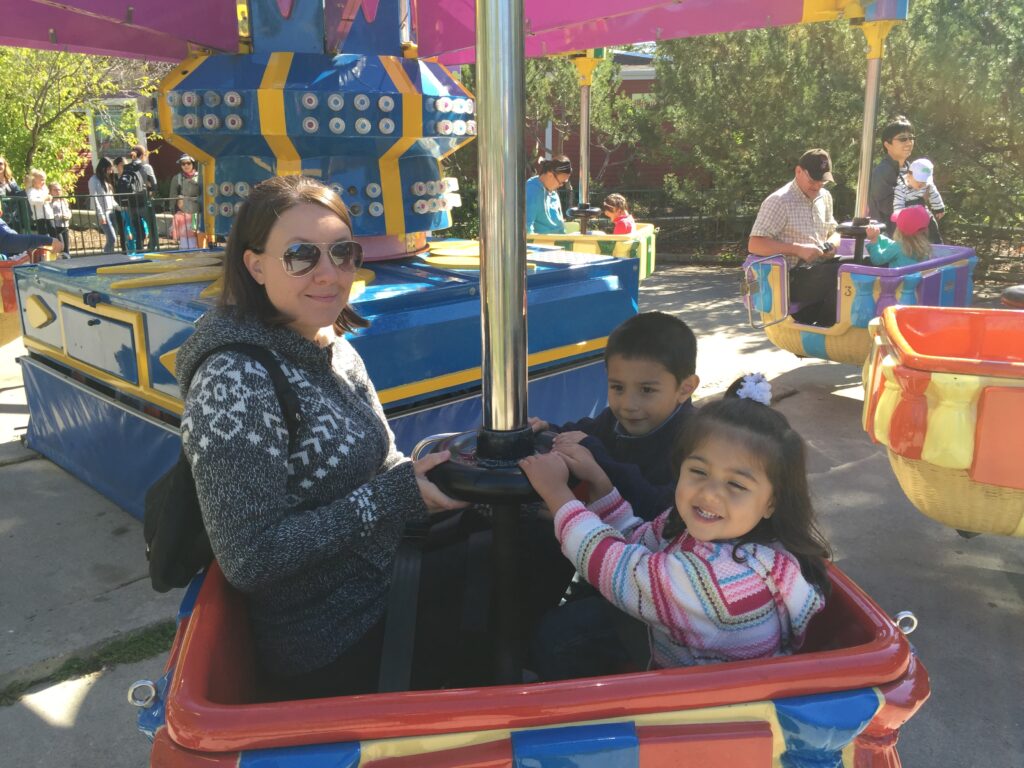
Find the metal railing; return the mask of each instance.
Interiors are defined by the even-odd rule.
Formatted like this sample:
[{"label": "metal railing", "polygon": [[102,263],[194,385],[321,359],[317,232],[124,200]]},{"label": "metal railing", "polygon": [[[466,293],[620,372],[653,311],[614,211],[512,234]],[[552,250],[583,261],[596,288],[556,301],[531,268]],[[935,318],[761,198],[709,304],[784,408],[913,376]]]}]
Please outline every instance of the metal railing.
[{"label": "metal railing", "polygon": [[[34,220],[28,198],[22,195],[0,197],[4,221],[13,229],[21,233],[35,232],[63,238],[61,229],[66,228],[67,239],[65,251],[68,256],[96,255],[106,252],[107,236],[93,204],[94,195],[71,195],[53,200],[67,202],[71,216],[65,223],[59,218],[48,220]],[[112,252],[130,253],[172,250],[192,246],[187,240],[182,243],[174,237],[174,216],[178,203],[178,198],[147,197],[142,200],[133,195],[111,193],[117,206],[112,217],[114,240]],[[188,229],[200,229],[199,215],[188,217]]]}]

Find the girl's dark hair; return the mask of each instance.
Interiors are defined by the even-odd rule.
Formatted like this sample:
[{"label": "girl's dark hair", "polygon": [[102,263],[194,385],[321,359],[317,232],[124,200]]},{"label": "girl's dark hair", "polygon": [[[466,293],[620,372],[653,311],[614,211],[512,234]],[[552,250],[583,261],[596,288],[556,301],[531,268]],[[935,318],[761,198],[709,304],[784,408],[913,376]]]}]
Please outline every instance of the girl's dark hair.
[{"label": "girl's dark hair", "polygon": [[[221,307],[230,307],[243,316],[252,317],[270,326],[285,325],[292,319],[279,311],[269,300],[265,288],[254,280],[244,262],[244,255],[247,250],[262,253],[270,233],[280,216],[291,208],[305,204],[319,205],[337,216],[351,229],[351,220],[346,206],[335,191],[318,181],[307,177],[293,175],[271,178],[255,186],[238,211],[226,243],[223,270],[223,289],[220,301]],[[346,306],[339,315],[333,326],[336,333],[341,334],[370,326],[368,321]]]},{"label": "girl's dark hair", "polygon": [[695,451],[711,433],[722,432],[745,441],[751,452],[760,457],[773,490],[774,512],[770,518],[762,519],[754,529],[736,540],[732,556],[740,563],[743,559],[736,550],[742,544],[778,542],[799,561],[804,578],[820,588],[826,597],[831,591],[824,560],[831,559],[831,548],[817,526],[807,482],[804,441],[779,411],[754,400],[740,398],[737,393],[743,383],[742,377],[732,384],[722,399],[702,407],[690,418],[677,443],[673,456],[673,467],[678,478],[683,460]]},{"label": "girl's dark hair", "polygon": [[621,210],[628,213],[628,204],[626,198],[622,195],[618,193],[614,193],[607,195],[602,205],[612,210]]},{"label": "girl's dark hair", "polygon": [[536,163],[536,167],[538,175],[550,172],[555,173],[571,173],[572,168],[570,159],[564,155],[557,155],[548,160],[540,156]]},{"label": "girl's dark hair", "polygon": [[111,176],[114,170],[114,166],[111,160],[107,157],[101,157],[96,165],[94,173],[106,187],[108,191],[112,189],[112,185]]}]

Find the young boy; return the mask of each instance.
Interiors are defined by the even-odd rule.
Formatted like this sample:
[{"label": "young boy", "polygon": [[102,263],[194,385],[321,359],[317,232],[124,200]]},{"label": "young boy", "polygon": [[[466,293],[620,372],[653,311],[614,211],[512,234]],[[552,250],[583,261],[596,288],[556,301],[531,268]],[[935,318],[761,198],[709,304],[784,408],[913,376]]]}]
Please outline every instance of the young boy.
[{"label": "young boy", "polygon": [[609,406],[595,418],[589,418],[555,427],[540,419],[530,418],[534,432],[549,430],[558,433],[554,440],[558,443],[578,443],[588,449],[624,498],[630,502],[636,515],[650,521],[673,504],[675,483],[671,463],[671,456],[676,437],[688,417],[695,411],[690,398],[700,381],[695,372],[696,340],[692,330],[681,320],[663,312],[648,312],[636,315],[618,326],[609,337],[605,352]]},{"label": "young boy", "polygon": [[894,191],[893,212],[897,213],[903,209],[919,205],[923,206],[930,211],[932,217],[929,226],[929,241],[938,245],[942,241],[937,222],[942,218],[945,212],[944,202],[934,183],[933,177],[934,169],[933,163],[928,158],[921,158],[911,163],[908,170],[897,184]]}]

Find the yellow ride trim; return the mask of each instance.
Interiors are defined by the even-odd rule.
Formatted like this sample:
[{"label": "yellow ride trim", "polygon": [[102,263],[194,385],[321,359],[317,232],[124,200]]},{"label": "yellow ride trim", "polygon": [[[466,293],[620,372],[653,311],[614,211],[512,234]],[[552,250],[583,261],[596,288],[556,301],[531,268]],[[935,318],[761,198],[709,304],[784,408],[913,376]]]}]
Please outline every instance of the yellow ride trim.
[{"label": "yellow ride trim", "polygon": [[[180,83],[206,59],[208,55],[195,55],[188,58],[164,77],[159,86],[157,104],[161,127],[167,132],[166,137],[173,146],[193,156],[202,167],[204,185],[212,183],[216,180],[216,165],[215,158],[190,141],[171,130],[173,124],[171,108],[166,99],[167,93],[177,88]],[[205,204],[202,211],[205,232],[213,233],[215,217],[208,213]]]},{"label": "yellow ride trim", "polygon": [[[86,305],[80,297],[64,291],[58,291],[58,314],[61,318],[61,348],[55,347],[26,336],[23,341],[27,349],[35,351],[72,369],[80,371],[111,387],[157,405],[173,413],[180,415],[182,411],[181,401],[154,389],[151,384],[144,316],[140,312],[123,309],[104,304],[93,307]],[[59,311],[61,305],[67,305],[103,317],[119,321],[131,326],[135,348],[136,362],[140,384],[135,385],[71,356],[66,353],[67,345],[62,313]]]},{"label": "yellow ride trim", "polygon": [[[386,404],[423,394],[471,383],[482,379],[481,367],[476,367],[378,391],[381,403]],[[607,342],[607,336],[529,354],[527,361],[529,366],[547,363],[604,348]]]},{"label": "yellow ride trim", "polygon": [[388,235],[400,236],[405,234],[405,216],[404,199],[399,164],[400,157],[422,136],[422,103],[420,95],[405,71],[399,59],[387,56],[379,56],[380,60],[401,95],[402,107],[402,135],[383,155],[379,161],[379,167],[385,212],[385,230]]},{"label": "yellow ride trim", "polygon": [[284,99],[287,78],[293,59],[293,52],[276,52],[271,54],[259,88],[257,92],[261,133],[274,154],[277,162],[277,175],[298,175],[302,173],[301,158],[288,135]]}]

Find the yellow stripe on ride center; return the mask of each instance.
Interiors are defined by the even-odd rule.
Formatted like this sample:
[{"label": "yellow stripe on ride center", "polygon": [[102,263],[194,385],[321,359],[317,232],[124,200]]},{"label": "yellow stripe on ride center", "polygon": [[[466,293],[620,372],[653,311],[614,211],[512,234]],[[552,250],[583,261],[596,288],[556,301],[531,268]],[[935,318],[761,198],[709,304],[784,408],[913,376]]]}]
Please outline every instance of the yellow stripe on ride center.
[{"label": "yellow stripe on ride center", "polygon": [[380,60],[395,86],[401,95],[402,109],[402,135],[383,155],[379,161],[379,167],[385,212],[385,230],[388,235],[405,235],[403,193],[399,167],[399,159],[422,135],[422,99],[405,70],[400,60],[393,57],[381,56]]},{"label": "yellow stripe on ride center", "polygon": [[301,159],[287,133],[285,106],[284,100],[287,78],[293,59],[293,52],[276,52],[271,54],[260,87],[257,91],[261,133],[277,159],[277,175],[297,175],[302,173]]}]

